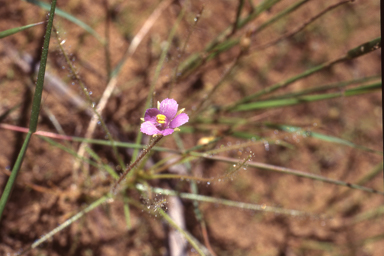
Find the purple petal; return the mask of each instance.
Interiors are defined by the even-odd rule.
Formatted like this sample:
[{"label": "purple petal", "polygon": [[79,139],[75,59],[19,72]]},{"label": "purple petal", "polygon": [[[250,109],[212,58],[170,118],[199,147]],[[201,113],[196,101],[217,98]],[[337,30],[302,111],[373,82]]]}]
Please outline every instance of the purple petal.
[{"label": "purple petal", "polygon": [[170,129],[168,128],[162,131],[160,131],[163,136],[166,136],[172,134],[174,131],[174,129]]},{"label": "purple petal", "polygon": [[157,122],[156,121],[156,116],[161,112],[158,109],[154,108],[149,108],[151,109],[147,109],[144,116],[144,121],[149,121],[153,123]]},{"label": "purple petal", "polygon": [[189,118],[187,114],[186,113],[182,113],[178,115],[171,121],[171,122],[169,126],[171,128],[175,128],[180,126],[188,122]]},{"label": "purple petal", "polygon": [[158,129],[151,121],[148,121],[141,124],[141,132],[142,132],[148,135],[162,134],[163,132]]},{"label": "purple petal", "polygon": [[176,114],[177,112],[178,106],[177,102],[173,99],[169,99],[167,98],[160,103],[160,113],[165,115],[166,116],[168,120],[172,120]]}]

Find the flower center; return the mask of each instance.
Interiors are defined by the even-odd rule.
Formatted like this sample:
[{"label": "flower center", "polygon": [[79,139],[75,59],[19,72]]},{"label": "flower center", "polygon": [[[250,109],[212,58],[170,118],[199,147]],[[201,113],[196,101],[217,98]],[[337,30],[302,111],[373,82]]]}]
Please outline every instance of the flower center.
[{"label": "flower center", "polygon": [[156,122],[160,124],[165,124],[166,122],[166,116],[161,114],[158,114],[156,117]]}]

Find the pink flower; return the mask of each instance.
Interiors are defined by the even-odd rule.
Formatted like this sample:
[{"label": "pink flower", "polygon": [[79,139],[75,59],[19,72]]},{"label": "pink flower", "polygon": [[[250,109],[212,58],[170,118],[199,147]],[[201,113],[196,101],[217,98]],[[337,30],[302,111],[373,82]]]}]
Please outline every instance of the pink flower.
[{"label": "pink flower", "polygon": [[189,118],[187,114],[183,113],[184,109],[181,109],[178,113],[178,104],[174,99],[170,99],[166,98],[160,104],[158,101],[158,108],[151,108],[146,110],[144,117],[144,123],[142,123],[140,131],[148,135],[161,135],[166,136],[172,134],[176,128],[188,122]]}]

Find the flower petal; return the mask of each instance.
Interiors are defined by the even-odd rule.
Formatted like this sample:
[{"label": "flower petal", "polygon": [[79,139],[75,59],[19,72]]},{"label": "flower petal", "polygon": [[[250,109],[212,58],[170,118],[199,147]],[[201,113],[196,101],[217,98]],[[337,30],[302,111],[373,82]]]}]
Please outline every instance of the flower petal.
[{"label": "flower petal", "polygon": [[163,136],[166,136],[172,134],[174,131],[174,129],[170,129],[168,128],[162,131],[160,131]]},{"label": "flower petal", "polygon": [[143,123],[142,122],[140,130],[145,134],[149,135],[162,134],[163,132],[164,131],[160,131],[151,121],[148,121]]},{"label": "flower petal", "polygon": [[172,120],[176,114],[177,112],[178,106],[177,102],[173,99],[169,99],[167,98],[160,103],[160,107],[159,109],[161,114],[165,115],[166,116],[168,120]]},{"label": "flower petal", "polygon": [[154,108],[149,108],[151,109],[147,109],[144,116],[144,121],[149,121],[153,123],[156,123],[156,116],[161,112],[158,109]]},{"label": "flower petal", "polygon": [[189,120],[189,118],[187,114],[186,113],[182,113],[178,115],[171,121],[171,122],[169,126],[171,128],[175,128],[180,126],[188,122]]}]

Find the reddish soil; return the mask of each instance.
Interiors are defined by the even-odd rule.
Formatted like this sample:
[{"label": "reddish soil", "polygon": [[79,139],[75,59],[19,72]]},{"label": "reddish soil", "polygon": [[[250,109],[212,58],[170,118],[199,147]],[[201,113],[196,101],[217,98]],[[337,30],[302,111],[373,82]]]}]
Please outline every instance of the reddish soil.
[{"label": "reddish soil", "polygon": [[[206,223],[210,246],[217,255],[365,255],[380,256],[384,250],[384,223],[382,213],[354,224],[357,217],[383,206],[384,196],[294,176],[248,167],[237,172],[229,178],[220,179],[230,168],[230,164],[209,160],[192,161],[192,173],[198,177],[217,177],[209,186],[205,181],[198,184],[199,193],[206,196],[307,212],[311,217],[295,217],[281,214],[247,210],[209,203],[201,203],[200,207]],[[347,146],[266,128],[262,124],[268,122],[301,126],[313,131],[341,138],[378,151],[383,148],[382,113],[382,97],[380,91],[359,96],[345,97],[281,108],[227,115],[232,118],[257,119],[251,127],[241,126],[238,130],[291,144],[289,148],[273,143],[256,143],[244,149],[253,152],[252,161],[290,168],[348,182],[355,183],[382,162],[382,155]],[[134,54],[123,67],[118,77],[117,86],[103,112],[103,117],[113,136],[120,141],[135,142],[149,89],[163,47],[183,5],[186,9],[156,86],[156,101],[168,97],[169,85],[175,67],[193,53],[199,52],[235,19],[238,1],[175,1],[163,11]],[[93,166],[75,173],[73,156],[35,136],[29,146],[15,186],[0,222],[0,255],[12,255],[32,243],[99,198],[111,188],[111,177]],[[379,1],[367,0],[344,5],[330,12],[293,37],[263,51],[250,51],[236,71],[213,96],[211,105],[225,105],[275,83],[285,80],[310,68],[343,55],[350,49],[380,36],[380,23]],[[169,249],[167,240],[170,230],[165,221],[131,205],[131,229],[127,228],[122,194],[118,194],[114,201],[102,205],[25,255],[167,255]],[[31,68],[23,54],[32,58],[32,64],[39,59],[45,26],[38,26],[0,40],[0,123],[28,128],[34,78],[17,64],[21,62]],[[111,66],[115,67],[141,27],[158,5],[158,1],[59,1],[58,7],[85,22],[104,38],[108,20]],[[55,22],[65,47],[94,101],[98,101],[106,88],[108,77],[104,47],[98,40],[78,26],[56,15]],[[171,95],[189,114],[223,75],[240,51],[234,47],[175,85]],[[38,130],[58,133],[51,121],[50,114],[56,118],[67,135],[84,137],[90,120],[89,116],[74,100],[52,90],[43,92],[43,103]],[[381,74],[381,49],[358,58],[345,62],[292,84],[277,94]],[[310,1],[291,15],[257,35],[252,42],[252,47],[270,41],[295,28],[336,1]],[[45,20],[46,11],[25,1],[4,0],[0,11],[0,31]],[[24,138],[24,134],[0,128],[0,192],[4,188]],[[63,82],[86,102],[78,82],[73,80],[55,38],[52,36],[47,72]],[[194,133],[180,133],[185,148],[192,148],[203,137],[216,136],[229,128],[225,125],[191,123],[186,126],[200,129]],[[205,245],[202,229],[190,200],[182,200],[186,229]],[[282,1],[237,33],[241,35],[266,21],[297,1]],[[110,147],[92,145],[92,150],[98,154],[101,162],[114,167],[118,165]],[[154,186],[190,192],[188,181],[156,180],[149,183]],[[383,172],[381,172],[363,185],[383,192]],[[215,147],[245,143],[249,140],[225,136]],[[146,207],[144,197],[134,190],[127,190],[127,196]],[[243,160],[246,156],[236,149],[219,155]],[[162,147],[177,149],[175,139],[171,136],[163,139]],[[119,152],[125,163],[129,163],[132,151],[120,148]],[[80,143],[55,140],[77,152]],[[155,163],[170,155],[157,152],[150,159]],[[99,125],[92,138],[105,139],[105,134]],[[190,31],[192,31],[185,53],[177,58]],[[193,27],[193,19],[204,5],[204,9],[197,25]],[[198,255],[189,245],[186,255]],[[245,0],[244,15],[252,9]],[[3,120],[1,115],[16,106]],[[104,3],[108,2],[109,20]]]}]

